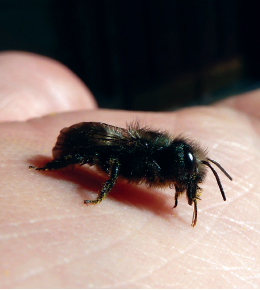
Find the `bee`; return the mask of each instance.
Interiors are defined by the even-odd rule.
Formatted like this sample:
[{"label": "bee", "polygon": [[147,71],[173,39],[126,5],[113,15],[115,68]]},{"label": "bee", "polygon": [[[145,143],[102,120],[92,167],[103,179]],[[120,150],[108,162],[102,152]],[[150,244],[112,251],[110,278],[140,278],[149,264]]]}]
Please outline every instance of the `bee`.
[{"label": "bee", "polygon": [[190,206],[194,205],[193,217],[191,226],[195,227],[197,220],[197,200],[199,200],[202,189],[199,186],[204,180],[206,176],[206,169],[210,168],[215,177],[224,201],[226,200],[225,194],[219,176],[211,164],[215,165],[231,180],[231,176],[227,173],[219,163],[207,157],[206,151],[201,149],[197,143],[180,136],[175,138],[171,136],[166,132],[142,127],[137,123],[127,125],[126,129],[99,122],[82,122],[61,130],[54,148],[52,149],[53,159],[41,167],[29,166],[38,171],[62,169],[70,165],[77,164],[81,166],[87,164],[91,166],[95,165],[99,169],[108,175],[108,179],[103,185],[98,197],[94,200],[84,200],[84,204],[96,204],[101,202],[109,193],[115,184],[118,176],[132,183],[137,184],[144,183],[151,187],[175,187],[175,203],[173,208],[177,207],[179,196],[185,192]]}]

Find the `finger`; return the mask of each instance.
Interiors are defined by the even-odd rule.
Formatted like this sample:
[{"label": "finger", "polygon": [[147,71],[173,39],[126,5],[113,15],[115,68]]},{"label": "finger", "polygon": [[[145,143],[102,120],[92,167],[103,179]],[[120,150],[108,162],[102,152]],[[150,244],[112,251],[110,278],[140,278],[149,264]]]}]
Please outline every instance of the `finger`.
[{"label": "finger", "polygon": [[5,52],[0,54],[0,121],[25,120],[34,117],[41,116],[55,112],[62,112],[74,110],[91,109],[97,108],[97,104],[93,96],[89,90],[79,78],[75,74],[62,64],[54,60],[36,54],[21,52]]},{"label": "finger", "polygon": [[243,112],[251,116],[252,117],[253,116],[257,118],[260,118],[260,109],[259,111],[260,105],[260,89],[244,93],[243,94],[230,97],[220,102],[216,103],[216,105],[230,107],[238,111]]}]

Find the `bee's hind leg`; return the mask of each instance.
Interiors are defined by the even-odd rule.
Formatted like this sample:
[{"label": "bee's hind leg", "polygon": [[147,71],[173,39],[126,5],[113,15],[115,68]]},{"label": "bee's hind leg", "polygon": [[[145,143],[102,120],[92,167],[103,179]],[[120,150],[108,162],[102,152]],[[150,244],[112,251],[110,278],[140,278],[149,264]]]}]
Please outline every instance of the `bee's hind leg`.
[{"label": "bee's hind leg", "polygon": [[109,193],[113,187],[115,183],[118,176],[119,168],[119,162],[115,159],[114,158],[111,162],[111,166],[109,171],[109,175],[110,179],[106,181],[103,185],[103,187],[100,192],[97,199],[95,200],[84,200],[85,205],[86,204],[90,203],[95,204],[100,203]]},{"label": "bee's hind leg", "polygon": [[40,167],[33,166],[29,166],[29,169],[34,169],[38,171],[56,170],[67,167],[67,166],[81,162],[81,160],[80,159],[76,157],[71,155],[63,156],[63,157],[59,159],[54,159],[46,163],[44,166]]}]

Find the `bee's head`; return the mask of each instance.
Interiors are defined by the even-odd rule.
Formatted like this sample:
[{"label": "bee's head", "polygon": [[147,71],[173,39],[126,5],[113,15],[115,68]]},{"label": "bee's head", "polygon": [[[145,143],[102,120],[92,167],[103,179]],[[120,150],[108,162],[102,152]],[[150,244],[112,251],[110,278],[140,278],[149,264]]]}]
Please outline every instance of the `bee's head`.
[{"label": "bee's head", "polygon": [[[185,180],[185,184],[182,188],[186,189],[186,192],[188,200],[188,204],[190,205],[194,204],[194,209],[192,222],[192,226],[196,226],[197,216],[197,199],[199,199],[200,193],[200,187],[197,185],[203,181],[206,175],[206,168],[209,167],[215,177],[219,187],[221,193],[224,200],[226,200],[225,194],[219,177],[216,171],[211,165],[211,163],[215,164],[230,180],[232,180],[231,176],[226,172],[220,164],[213,160],[207,157],[206,152],[204,151],[196,144],[186,145],[188,144],[184,143],[182,149],[183,158],[185,166],[186,177]],[[176,202],[175,206],[178,204]]]},{"label": "bee's head", "polygon": [[219,177],[216,171],[211,165],[211,163],[215,164],[230,180],[232,180],[231,176],[223,169],[220,164],[213,160],[207,157],[207,152],[201,149],[197,143],[192,142],[180,140],[175,140],[175,147],[178,153],[178,158],[181,165],[182,170],[179,176],[179,181],[183,181],[185,184],[188,201],[189,205],[193,204],[194,200],[199,198],[200,192],[199,193],[200,188],[198,184],[203,182],[204,178],[205,180],[207,166],[211,170],[215,177],[219,187],[221,193],[224,200],[226,200],[225,194]]},{"label": "bee's head", "polygon": [[233,180],[224,169],[216,162],[207,157],[207,151],[202,149],[197,143],[182,137],[177,137],[167,146],[162,146],[159,150],[154,153],[154,159],[160,169],[160,173],[165,180],[172,180],[178,193],[186,191],[189,205],[192,205],[195,200],[200,198],[200,189],[199,184],[203,182],[206,175],[207,167],[209,167],[213,173],[215,177],[224,200],[226,200],[223,188],[218,175],[214,168],[211,165],[211,163],[215,164],[229,179]]},{"label": "bee's head", "polygon": [[194,151],[184,151],[184,155],[187,172],[190,174],[190,179],[186,181],[188,182],[186,184],[188,201],[189,205],[192,205],[193,201],[199,197],[199,193],[197,192],[200,188],[199,189],[198,183],[201,183],[204,179],[206,175],[206,167],[209,167],[215,177],[221,193],[224,201],[226,200],[225,194],[219,177],[216,171],[211,165],[211,163],[215,164],[231,181],[233,179],[232,178],[224,169],[220,164],[213,160],[207,157],[202,160],[195,154],[199,152],[198,151],[192,152]]}]

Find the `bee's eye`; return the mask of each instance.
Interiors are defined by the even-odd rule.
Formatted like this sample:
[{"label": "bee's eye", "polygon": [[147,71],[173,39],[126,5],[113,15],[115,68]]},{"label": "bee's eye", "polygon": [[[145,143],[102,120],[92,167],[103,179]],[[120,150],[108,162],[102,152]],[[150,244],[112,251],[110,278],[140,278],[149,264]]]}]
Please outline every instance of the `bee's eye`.
[{"label": "bee's eye", "polygon": [[195,172],[196,167],[196,163],[195,158],[192,152],[188,150],[184,150],[184,156],[185,164],[187,172],[191,175]]}]

